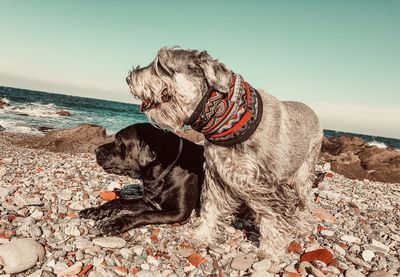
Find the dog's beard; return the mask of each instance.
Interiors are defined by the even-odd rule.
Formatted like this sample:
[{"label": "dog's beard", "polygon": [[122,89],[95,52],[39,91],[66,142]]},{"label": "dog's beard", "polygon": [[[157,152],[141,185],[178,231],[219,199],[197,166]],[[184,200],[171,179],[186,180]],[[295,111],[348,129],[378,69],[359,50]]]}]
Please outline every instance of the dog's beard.
[{"label": "dog's beard", "polygon": [[156,107],[153,108],[146,112],[146,114],[150,122],[160,128],[169,130],[176,131],[182,128],[187,117],[188,112],[184,104],[180,105],[174,101],[169,101],[171,102],[162,103]]}]

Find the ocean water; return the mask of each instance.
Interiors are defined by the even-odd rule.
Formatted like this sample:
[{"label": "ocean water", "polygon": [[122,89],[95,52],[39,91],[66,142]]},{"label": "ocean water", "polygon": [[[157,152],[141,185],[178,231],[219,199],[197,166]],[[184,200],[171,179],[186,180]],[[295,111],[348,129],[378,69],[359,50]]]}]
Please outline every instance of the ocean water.
[{"label": "ocean water", "polygon": [[[0,100],[10,105],[0,109],[0,124],[6,131],[39,134],[44,134],[40,129],[41,127],[52,128],[63,128],[74,127],[80,124],[86,123],[97,124],[106,128],[108,134],[112,134],[129,125],[141,122],[147,122],[147,118],[144,114],[139,112],[139,105],[103,100],[73,96],[20,89],[0,86]],[[362,138],[370,144],[383,148],[390,146],[400,149],[400,140],[396,139],[337,131],[333,130],[323,130],[326,137],[336,137],[342,135],[357,136]],[[69,111],[72,116],[61,116],[56,113],[61,110]]]},{"label": "ocean water", "polygon": [[[0,125],[8,131],[41,134],[38,127],[61,128],[75,127],[80,124],[88,123],[101,125],[106,128],[109,134],[115,133],[124,127],[135,123],[147,121],[146,115],[139,112],[138,105],[110,101],[58,94],[5,87],[0,86],[0,99],[10,104],[0,110]],[[61,116],[56,113],[61,110],[69,111],[72,116]]]}]

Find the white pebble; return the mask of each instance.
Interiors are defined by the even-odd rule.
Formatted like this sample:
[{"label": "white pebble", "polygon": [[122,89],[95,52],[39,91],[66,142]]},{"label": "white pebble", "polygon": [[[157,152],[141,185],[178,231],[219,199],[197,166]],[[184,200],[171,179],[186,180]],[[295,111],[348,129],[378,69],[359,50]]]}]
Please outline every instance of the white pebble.
[{"label": "white pebble", "polygon": [[10,274],[22,272],[32,267],[45,256],[45,250],[42,245],[34,240],[30,239],[17,239],[10,242],[0,245],[0,262],[4,267],[4,271],[8,274]]},{"label": "white pebble", "polygon": [[326,237],[330,237],[334,236],[335,232],[330,230],[323,230],[322,229],[321,234]]},{"label": "white pebble", "polygon": [[69,267],[65,270],[57,274],[57,277],[67,276],[72,275],[77,275],[81,270],[83,265],[82,262],[78,262]]},{"label": "white pebble", "polygon": [[335,251],[342,256],[345,256],[346,254],[346,253],[345,249],[344,249],[340,246],[336,244],[333,246],[333,250]]},{"label": "white pebble", "polygon": [[137,245],[133,247],[132,250],[137,256],[141,256],[144,249],[142,246],[138,245]]},{"label": "white pebble", "polygon": [[252,267],[255,271],[265,271],[269,270],[269,269],[271,265],[271,261],[269,259],[265,259],[260,261],[259,261],[253,264]]},{"label": "white pebble", "polygon": [[341,240],[342,240],[349,243],[361,243],[361,240],[357,237],[349,235],[343,235],[345,236],[341,236]]},{"label": "white pebble", "polygon": [[386,245],[382,243],[379,241],[372,239],[372,241],[371,246],[378,251],[380,250],[382,252],[389,252],[390,248]]},{"label": "white pebble", "polygon": [[97,238],[93,240],[93,243],[101,247],[108,248],[122,248],[126,245],[126,241],[124,239],[117,237],[104,237],[102,238]]}]

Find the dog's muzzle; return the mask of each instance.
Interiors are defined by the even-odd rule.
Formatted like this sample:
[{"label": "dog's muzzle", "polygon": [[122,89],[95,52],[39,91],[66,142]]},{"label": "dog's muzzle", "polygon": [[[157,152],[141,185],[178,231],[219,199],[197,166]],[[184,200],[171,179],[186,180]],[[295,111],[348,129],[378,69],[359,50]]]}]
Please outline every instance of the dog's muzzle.
[{"label": "dog's muzzle", "polygon": [[107,156],[104,152],[102,148],[100,147],[99,147],[95,149],[96,159],[96,160],[99,165],[103,165],[106,160]]}]

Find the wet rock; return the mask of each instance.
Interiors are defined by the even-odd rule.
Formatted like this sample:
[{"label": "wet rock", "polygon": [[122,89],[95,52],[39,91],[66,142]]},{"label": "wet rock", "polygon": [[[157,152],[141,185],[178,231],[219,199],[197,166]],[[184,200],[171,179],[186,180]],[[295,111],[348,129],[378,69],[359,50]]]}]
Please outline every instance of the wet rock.
[{"label": "wet rock", "polygon": [[0,109],[3,109],[5,107],[10,106],[8,102],[4,100],[0,99]]},{"label": "wet rock", "polygon": [[60,115],[61,116],[71,116],[72,114],[68,111],[62,109],[57,111],[56,110],[56,114]]}]

